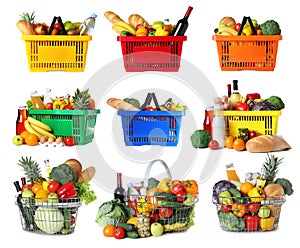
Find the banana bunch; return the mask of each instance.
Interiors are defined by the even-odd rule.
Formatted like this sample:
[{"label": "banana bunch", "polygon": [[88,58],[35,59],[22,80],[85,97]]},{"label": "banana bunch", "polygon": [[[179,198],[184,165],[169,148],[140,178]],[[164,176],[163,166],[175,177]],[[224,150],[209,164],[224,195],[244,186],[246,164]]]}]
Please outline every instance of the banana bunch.
[{"label": "banana bunch", "polygon": [[135,27],[134,29],[130,24],[129,24],[123,21],[118,21],[113,24],[112,29],[118,34],[119,34],[123,31],[129,32],[130,34],[135,35],[136,33]]},{"label": "banana bunch", "polygon": [[218,28],[218,32],[216,33],[217,35],[230,36],[234,35],[234,36],[238,35],[238,30],[237,32],[234,28],[226,26],[221,26]]},{"label": "banana bunch", "polygon": [[25,128],[29,133],[33,133],[37,135],[39,139],[44,136],[48,137],[49,138],[51,137],[55,139],[56,137],[55,135],[50,132],[52,131],[51,127],[44,123],[29,116],[25,122],[24,124]]}]

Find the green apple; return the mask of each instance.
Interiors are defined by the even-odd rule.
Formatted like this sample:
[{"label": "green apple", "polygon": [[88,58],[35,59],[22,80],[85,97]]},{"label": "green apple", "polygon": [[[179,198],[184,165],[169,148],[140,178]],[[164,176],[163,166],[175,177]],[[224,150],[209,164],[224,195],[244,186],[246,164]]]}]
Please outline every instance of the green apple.
[{"label": "green apple", "polygon": [[233,200],[232,200],[230,192],[226,190],[227,191],[224,191],[220,193],[219,193],[218,197],[220,205],[221,204],[233,204]]},{"label": "green apple", "polygon": [[48,203],[58,203],[59,202],[59,198],[57,194],[55,193],[50,193],[48,196]]},{"label": "green apple", "polygon": [[34,197],[34,195],[32,191],[28,189],[25,189],[22,193],[22,197],[25,198]]},{"label": "green apple", "polygon": [[163,225],[157,222],[155,222],[151,224],[150,230],[152,235],[157,237],[162,235],[164,230],[163,226],[161,226]]},{"label": "green apple", "polygon": [[259,208],[258,215],[260,218],[268,218],[270,216],[271,212],[270,208],[266,206],[262,206]]},{"label": "green apple", "polygon": [[13,138],[13,143],[18,146],[22,145],[24,141],[23,137],[20,135],[15,135]]}]

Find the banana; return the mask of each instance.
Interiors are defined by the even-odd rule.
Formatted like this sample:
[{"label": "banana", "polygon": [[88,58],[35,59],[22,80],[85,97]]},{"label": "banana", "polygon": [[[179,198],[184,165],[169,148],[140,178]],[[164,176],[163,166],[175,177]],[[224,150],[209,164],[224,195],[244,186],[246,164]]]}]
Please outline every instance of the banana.
[{"label": "banana", "polygon": [[[112,28],[115,30],[115,29],[118,29],[119,30],[120,29],[118,26],[120,26],[123,27],[123,30],[125,30],[127,31],[133,35],[135,35],[136,31],[135,28],[133,28],[131,25],[123,21],[118,21],[116,23],[115,22]],[[115,27],[115,29],[114,29],[114,26],[117,26],[117,27]]]},{"label": "banana", "polygon": [[57,137],[53,134],[41,128],[41,127],[34,124],[31,124],[31,127],[42,136],[47,136],[48,138],[53,137],[55,140],[56,138]]},{"label": "banana", "polygon": [[218,32],[217,35],[224,36],[232,36],[232,34],[228,32],[224,32],[226,31],[222,32]]},{"label": "banana", "polygon": [[42,136],[42,134],[41,134],[34,129],[33,128],[27,119],[26,121],[25,119],[24,125],[25,129],[30,133],[32,133],[38,136],[39,140]]},{"label": "banana", "polygon": [[113,25],[112,28],[117,34],[119,34],[123,31],[130,32],[128,30],[121,26],[117,25]]},{"label": "banana", "polygon": [[218,33],[228,32],[229,33],[232,35],[236,35],[234,36],[238,35],[238,31],[236,31],[236,30],[232,28],[227,26],[224,26],[218,29]]},{"label": "banana", "polygon": [[29,116],[28,118],[27,116],[27,120],[28,120],[30,124],[37,126],[46,131],[51,132],[52,130],[52,128],[46,124]]}]

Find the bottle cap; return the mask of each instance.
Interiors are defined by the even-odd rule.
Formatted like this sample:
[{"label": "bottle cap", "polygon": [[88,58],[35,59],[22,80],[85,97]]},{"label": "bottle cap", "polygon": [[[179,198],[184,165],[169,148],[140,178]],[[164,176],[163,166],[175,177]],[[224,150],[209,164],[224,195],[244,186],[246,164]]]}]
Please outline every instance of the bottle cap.
[{"label": "bottle cap", "polygon": [[91,16],[91,17],[96,18],[97,18],[97,14],[93,13]]},{"label": "bottle cap", "polygon": [[231,163],[224,166],[227,168],[227,169],[235,167],[233,165],[233,163]]}]

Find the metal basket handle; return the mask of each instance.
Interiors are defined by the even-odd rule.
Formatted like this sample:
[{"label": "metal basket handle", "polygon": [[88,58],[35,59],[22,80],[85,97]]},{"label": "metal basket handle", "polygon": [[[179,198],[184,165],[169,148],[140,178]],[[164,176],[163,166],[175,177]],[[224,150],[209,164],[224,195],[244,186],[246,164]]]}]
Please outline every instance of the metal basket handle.
[{"label": "metal basket handle", "polygon": [[171,173],[167,165],[163,160],[160,159],[154,160],[150,162],[146,170],[144,178],[144,187],[147,187],[148,186],[148,182],[150,171],[152,167],[155,162],[159,162],[163,165],[166,170],[166,172],[168,176],[168,179],[169,177],[172,181],[172,178]]},{"label": "metal basket handle", "polygon": [[250,16],[246,17],[247,16],[244,16],[239,30],[238,33],[238,35],[241,35],[243,29],[247,22],[248,19],[248,22],[252,30],[252,35],[257,35],[256,29],[255,28],[251,19]]}]

